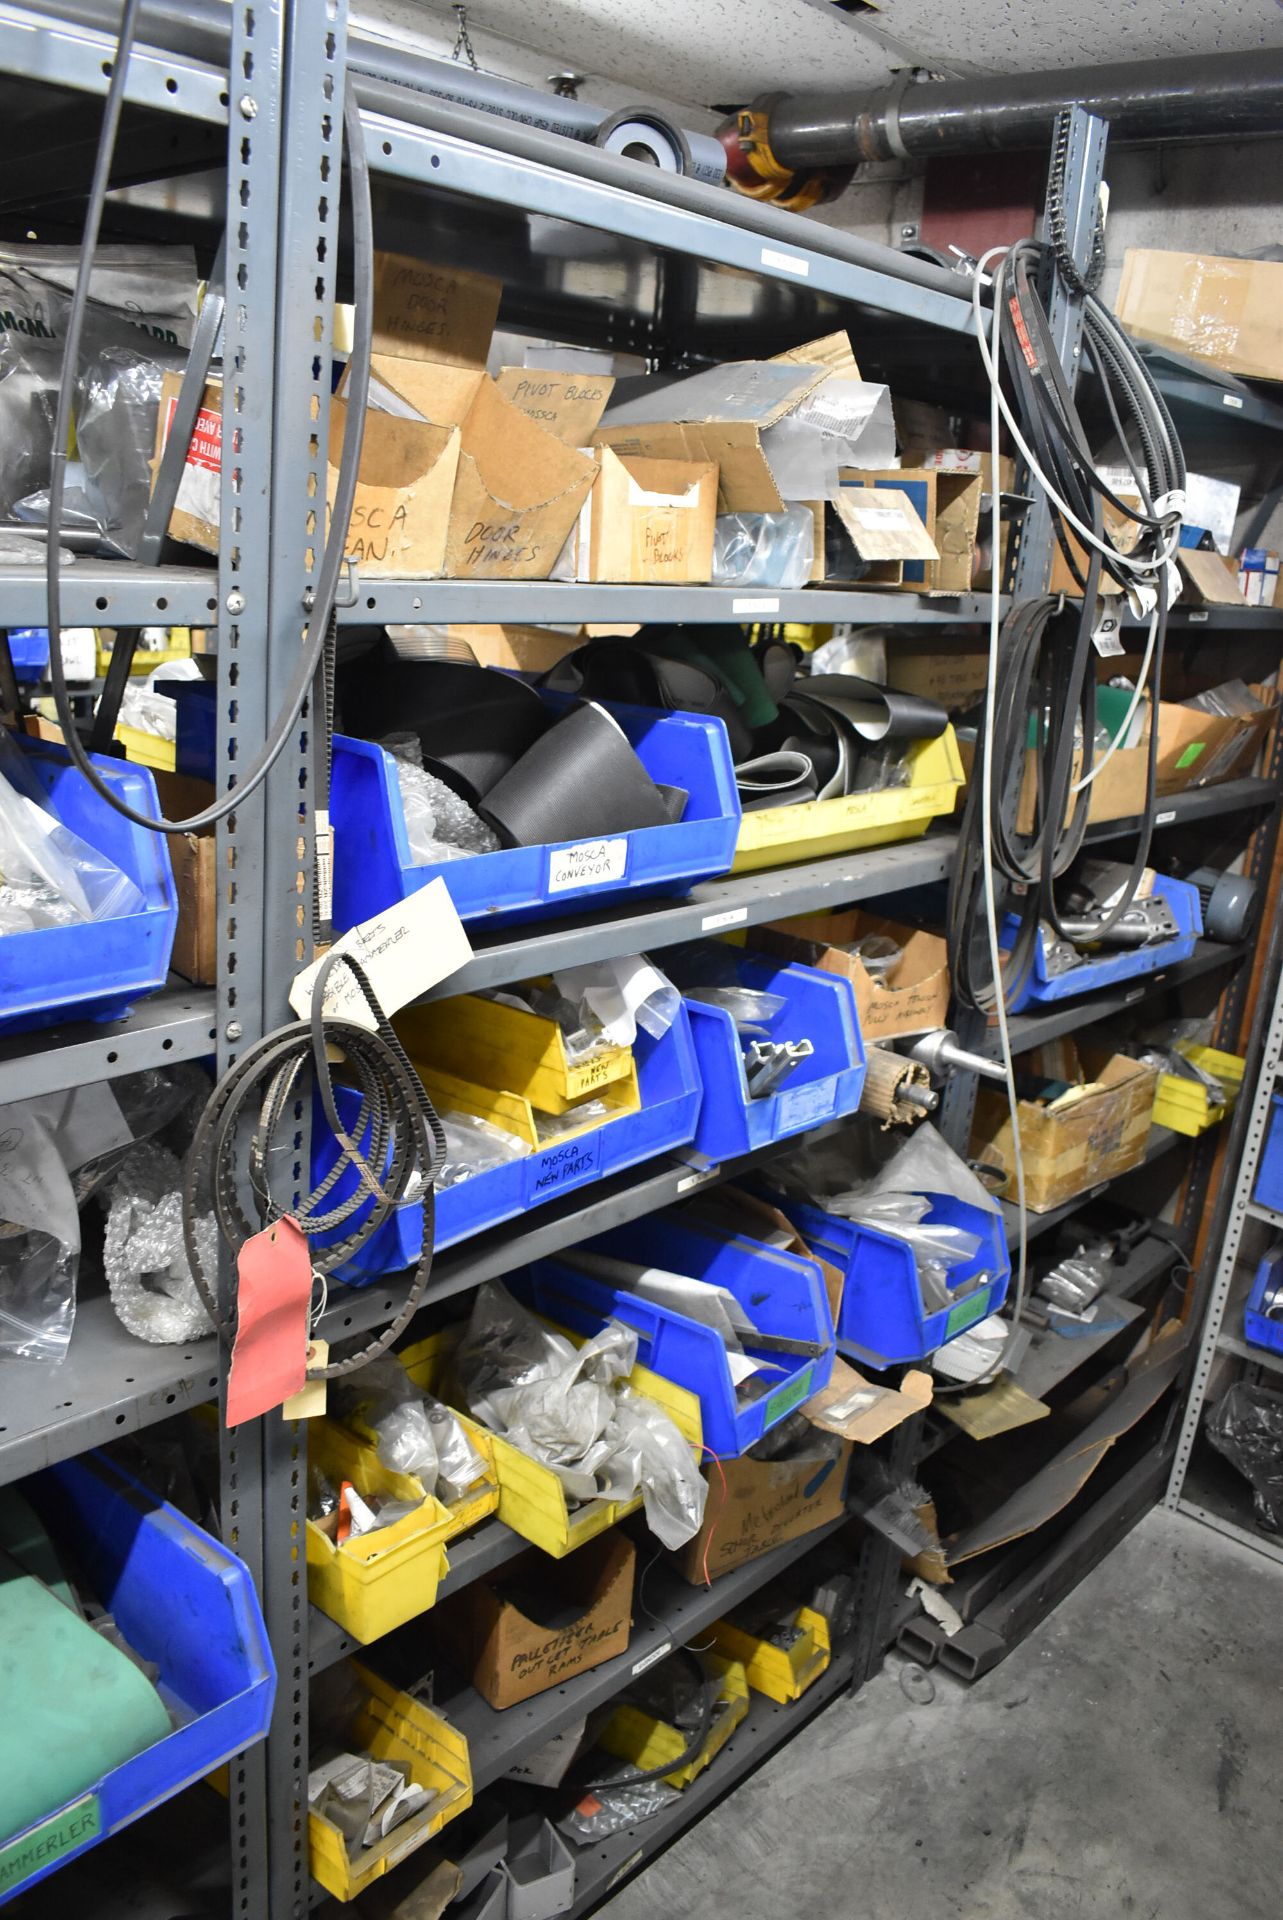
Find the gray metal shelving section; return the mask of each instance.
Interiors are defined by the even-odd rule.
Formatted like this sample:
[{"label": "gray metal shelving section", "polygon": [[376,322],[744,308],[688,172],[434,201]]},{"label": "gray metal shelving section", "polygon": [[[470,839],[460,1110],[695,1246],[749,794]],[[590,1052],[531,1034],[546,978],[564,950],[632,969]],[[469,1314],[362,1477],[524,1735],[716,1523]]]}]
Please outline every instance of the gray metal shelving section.
[{"label": "gray metal shelving section", "polygon": [[[325,498],[330,318],[339,276],[339,132],[347,50],[346,0],[195,0],[187,10],[156,0],[129,68],[126,96],[158,176],[173,170],[171,212],[210,241],[227,232],[229,288],[224,430],[221,518],[226,534],[216,568],[75,561],[64,573],[65,619],[91,625],[184,624],[208,630],[217,657],[220,765],[244,764],[264,737],[295,659],[319,551],[316,502]],[[491,270],[505,281],[505,326],[643,354],[658,366],[767,353],[846,324],[929,327],[961,339],[973,327],[968,286],[954,275],[794,216],[416,93],[366,72],[357,84],[384,243]],[[218,834],[220,984],[216,992],[173,986],[112,1027],[70,1029],[0,1042],[0,1099],[211,1053],[224,1071],[244,1046],[288,1018],[284,987],[306,956],[313,880],[306,720],[268,782]],[[234,1920],[303,1920],[311,1905],[302,1792],[308,1752],[308,1679],[353,1651],[349,1638],[308,1606],[299,1532],[304,1500],[302,1435],[278,1417],[221,1434],[222,1501],[229,1542],[249,1565],[262,1599],[280,1680],[269,1738],[233,1763],[226,1881]],[[661,947],[699,933],[937,885],[949,874],[957,840],[944,830],[911,843],[708,883],[683,902],[662,901],[479,939],[473,960],[444,987],[453,993],[519,979],[543,967]],[[989,598],[814,590],[795,593],[379,579],[350,576],[341,592],[340,623],[835,620],[895,623],[940,635],[985,621]],[[132,1341],[103,1298],[85,1299],[65,1363],[6,1381],[0,1420],[0,1482],[221,1395],[223,1366],[213,1338],[170,1349]],[[40,126],[24,96],[36,82],[49,153],[33,134],[12,161],[4,204],[41,185],[83,187],[85,96],[102,96],[115,52],[115,0],[0,0],[0,106],[22,102],[27,130]],[[869,1533],[857,1559],[859,1634],[800,1703],[784,1710],[758,1699],[721,1759],[660,1819],[585,1854],[575,1913],[582,1912],[843,1688],[863,1678],[887,1637],[899,1554]],[[649,1592],[660,1618],[640,1627],[628,1654],[508,1720],[467,1694],[452,1709],[471,1740],[478,1786],[624,1683],[639,1659],[700,1628],[814,1544],[809,1538],[723,1578],[711,1592],[670,1585],[661,1570]],[[760,1162],[760,1155],[713,1168],[670,1155],[441,1254],[428,1295],[433,1302]],[[405,1277],[333,1297],[320,1330],[333,1340],[386,1323],[404,1295]],[[453,1547],[447,1592],[502,1567],[520,1543],[493,1521]],[[0,625],[42,624],[45,608],[39,568],[0,566]],[[1265,805],[1258,783],[1239,782],[1218,797],[1178,796],[1173,821]],[[1204,945],[1192,961],[1140,987],[1155,992],[1242,956]],[[1100,996],[1077,1015],[1035,1015],[1021,1032],[1066,1032],[1111,1010]],[[892,1435],[891,1472],[913,1469],[918,1421]],[[1225,632],[1270,630],[1269,619],[1209,616]],[[209,165],[226,170],[211,221]],[[1039,545],[1025,530],[1026,574]]]}]

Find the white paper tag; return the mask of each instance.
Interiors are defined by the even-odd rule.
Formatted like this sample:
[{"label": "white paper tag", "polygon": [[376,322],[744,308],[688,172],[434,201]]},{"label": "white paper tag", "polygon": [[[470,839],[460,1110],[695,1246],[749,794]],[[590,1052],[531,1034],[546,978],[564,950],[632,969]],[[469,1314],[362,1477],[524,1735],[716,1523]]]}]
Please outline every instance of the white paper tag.
[{"label": "white paper tag", "polygon": [[857,507],[852,509],[852,514],[859,524],[868,528],[885,527],[902,527],[907,525],[904,515],[897,508]]},{"label": "white paper tag", "polygon": [[748,907],[742,907],[707,915],[700,921],[701,932],[708,932],[742,924],[748,920]]},{"label": "white paper tag", "polygon": [[1092,634],[1093,645],[1101,657],[1112,657],[1124,654],[1125,648],[1121,635],[1121,622],[1117,612],[1105,608],[1100,614]]},{"label": "white paper tag", "polygon": [[679,1195],[717,1179],[722,1171],[719,1164],[683,1177],[676,1184],[675,1192]]},{"label": "white paper tag", "polygon": [[1244,406],[1244,401],[1242,397],[1234,394],[1226,393],[1222,395],[1222,405],[1240,411]]},{"label": "white paper tag", "polygon": [[1154,825],[1158,827],[1172,823],[1177,817],[1176,809],[1172,808],[1155,814]]},{"label": "white paper tag", "polygon": [[619,881],[625,876],[629,843],[623,837],[614,839],[590,841],[552,851],[549,856],[547,888],[549,892],[554,893],[585,887],[592,887]]},{"label": "white paper tag", "polygon": [[666,1657],[672,1650],[672,1640],[666,1640],[634,1664],[631,1670],[632,1677],[636,1677]]},{"label": "white paper tag", "polygon": [[744,613],[756,613],[761,614],[778,613],[780,609],[780,601],[777,596],[770,597],[738,597],[732,599],[732,612],[737,614]]},{"label": "white paper tag", "polygon": [[[444,880],[439,876],[404,900],[344,934],[331,951],[351,954],[364,969],[385,1013],[390,1015],[459,970],[471,958],[473,952]],[[344,1018],[373,1032],[376,1024],[352,975],[345,967],[334,967],[326,984],[325,1016]],[[296,975],[290,991],[290,1004],[300,1019],[309,1017],[313,985],[322,963],[319,959]]]},{"label": "white paper tag", "polygon": [[809,263],[805,258],[764,247],[761,251],[761,265],[768,267],[772,267],[780,271],[792,273],[804,277],[809,276]]},{"label": "white paper tag", "polygon": [[65,678],[71,681],[82,681],[91,680],[95,677],[97,636],[94,628],[80,627],[61,628],[61,652]]},{"label": "white paper tag", "polygon": [[314,839],[314,880],[318,915],[322,923],[328,923],[332,917],[333,871],[333,833],[328,810],[317,809],[315,816]]}]

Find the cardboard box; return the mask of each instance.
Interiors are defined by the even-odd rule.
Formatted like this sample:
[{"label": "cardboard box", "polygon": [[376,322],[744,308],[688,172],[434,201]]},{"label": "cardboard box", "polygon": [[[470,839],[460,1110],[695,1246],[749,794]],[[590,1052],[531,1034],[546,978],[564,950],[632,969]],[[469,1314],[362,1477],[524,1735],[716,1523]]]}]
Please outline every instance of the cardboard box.
[{"label": "cardboard box", "polygon": [[599,450],[600,467],[594,485],[580,512],[555,570],[557,577],[597,582],[662,583],[707,583],[711,578],[718,481],[716,466],[619,454],[605,446]]},{"label": "cardboard box", "polygon": [[1240,607],[1250,604],[1241,588],[1238,570],[1233,562],[1218,552],[1181,547],[1175,556],[1182,578],[1181,600],[1188,605]]},{"label": "cardboard box", "polygon": [[[172,538],[211,553],[218,552],[222,425],[222,389],[220,381],[209,381],[206,385],[172,509],[168,531]],[[181,389],[181,375],[173,370],[163,372],[152,467],[153,488]]]},{"label": "cardboard box", "polygon": [[581,448],[587,446],[603,415],[615,384],[613,376],[597,376],[525,367],[505,367],[495,380],[500,395],[565,444]]},{"label": "cardboard box", "polygon": [[1209,362],[1221,372],[1252,378],[1283,381],[1283,263],[1245,260],[1230,257],[1145,249],[1126,250],[1116,307],[1117,317],[1134,335]]},{"label": "cardboard box", "polygon": [[905,567],[902,583],[907,590],[952,595],[970,592],[974,572],[976,543],[984,481],[979,474],[923,463],[877,472],[848,469],[843,476],[855,480],[862,476],[864,483],[882,489],[900,489],[906,492],[939,556],[933,561],[913,561]]},{"label": "cardboard box", "polygon": [[1280,574],[1280,555],[1272,550],[1259,547],[1245,547],[1239,555],[1237,579],[1240,592],[1248,605],[1272,607],[1277,603]]},{"label": "cardboard box", "polygon": [[[170,968],[194,984],[217,985],[217,853],[215,828],[201,832],[167,836],[178,902],[178,919]],[[213,784],[168,771],[154,772],[161,813],[169,819],[189,818],[212,803],[217,794]]]},{"label": "cardboard box", "polygon": [[[636,1556],[631,1541],[615,1528],[589,1541],[563,1560],[554,1560],[535,1549],[518,1557],[496,1582],[476,1581],[466,1593],[437,1610],[434,1618],[447,1642],[470,1669],[473,1683],[490,1705],[499,1709],[514,1705],[608,1661],[628,1647]],[[538,1585],[542,1605],[579,1610],[570,1624],[546,1628],[527,1616],[508,1594],[524,1579]]]},{"label": "cardboard box", "polygon": [[1249,689],[1264,703],[1259,713],[1244,718],[1212,716],[1182,703],[1160,703],[1157,790],[1162,796],[1194,787],[1207,787],[1249,772],[1279,712],[1278,690],[1258,683]]},{"label": "cardboard box", "polygon": [[[758,928],[750,937],[752,945],[790,961],[796,961],[850,980],[855,994],[862,1036],[869,1043],[946,1026],[950,999],[947,943],[936,935],[853,909],[828,913],[799,916]],[[884,934],[900,943],[904,951],[892,985],[885,985],[871,977],[859,958],[841,949],[868,934]]]},{"label": "cardboard box", "polygon": [[[1050,1104],[1021,1099],[1019,1109],[1027,1204],[1033,1212],[1044,1212],[1138,1165],[1144,1157],[1157,1081],[1157,1071],[1129,1057],[1083,1046],[1078,1057],[1081,1082]],[[1001,1191],[1008,1200],[1014,1195],[1011,1125],[1005,1094],[985,1084],[978,1092],[970,1146],[970,1159],[1002,1169],[1008,1175]],[[1071,1042],[1063,1042],[1057,1052],[1055,1072],[1070,1079],[1076,1051]],[[1017,1058],[1017,1071],[1042,1071],[1038,1051]]]},{"label": "cardboard box", "polygon": [[391,252],[380,252],[375,255],[373,296],[372,353],[472,370],[484,370],[502,293],[502,283],[494,278],[458,269],[448,268]]},{"label": "cardboard box", "polygon": [[528,673],[544,674],[583,643],[579,633],[565,633],[555,629],[506,623],[494,625],[449,625],[448,636],[466,644],[480,664]]},{"label": "cardboard box", "polygon": [[912,642],[897,635],[895,645],[887,651],[887,683],[892,687],[933,700],[944,707],[951,716],[967,712],[983,700],[988,678],[988,652],[943,650],[912,652]]},{"label": "cardboard box", "polygon": [[840,1518],[845,1510],[845,1490],[852,1446],[849,1441],[840,1442],[837,1456],[817,1438],[815,1447],[792,1459],[759,1462],[747,1455],[722,1461],[725,1489],[716,1464],[704,1470],[709,1489],[701,1531],[681,1550],[678,1564],[684,1578],[695,1586],[705,1585],[705,1553],[708,1577],[714,1578]]}]

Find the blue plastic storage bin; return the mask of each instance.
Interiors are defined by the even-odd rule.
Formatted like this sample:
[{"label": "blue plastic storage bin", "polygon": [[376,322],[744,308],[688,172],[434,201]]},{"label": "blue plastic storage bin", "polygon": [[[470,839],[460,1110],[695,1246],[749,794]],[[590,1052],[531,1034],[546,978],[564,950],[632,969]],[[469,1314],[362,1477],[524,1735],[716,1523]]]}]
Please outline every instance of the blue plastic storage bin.
[{"label": "blue plastic storage bin", "polygon": [[[717,1330],[552,1259],[540,1262],[507,1277],[509,1286],[526,1304],[574,1331],[592,1336],[612,1317],[639,1332],[638,1359],[647,1367],[699,1396],[704,1440],[712,1454],[736,1458],[829,1381],[834,1364],[834,1328],[819,1264],[746,1238],[723,1239],[661,1213],[585,1243],[584,1249],[723,1285],[740,1301],[763,1332],[823,1344],[822,1354],[804,1358],[762,1350],[756,1357],[781,1369],[768,1375],[770,1390],[757,1400],[738,1405],[724,1342]],[[753,1355],[752,1339],[744,1335],[745,1351]]]},{"label": "blue plastic storage bin", "polygon": [[1283,1280],[1283,1243],[1276,1243],[1259,1262],[1245,1309],[1244,1321],[1245,1337],[1250,1344],[1283,1353],[1283,1319],[1267,1316],[1265,1309],[1266,1298]]},{"label": "blue plastic storage bin", "polygon": [[180,774],[208,781],[214,781],[216,768],[217,690],[215,683],[201,680],[161,679],[157,690],[174,699],[177,708],[175,770]]},{"label": "blue plastic storage bin", "polygon": [[[59,820],[122,869],[140,889],[146,902],[142,911],[122,918],[18,932],[0,937],[0,1032],[34,1028],[71,1018],[103,1020],[121,1017],[134,1001],[158,989],[166,980],[177,922],[177,900],[167,838],[131,824],[98,795],[60,747],[23,738],[20,743]],[[160,811],[151,771],[119,760],[94,755],[93,762],[115,792],[136,810],[155,815]]]},{"label": "blue plastic storage bin", "polygon": [[100,1778],[87,1792],[15,1836],[0,1840],[0,1904],[209,1773],[266,1734],[277,1680],[265,1626],[250,1574],[240,1560],[167,1503],[160,1501],[101,1454],[92,1454],[50,1468],[24,1484],[22,1489],[56,1541],[71,1546],[97,1598],[112,1613],[133,1649],[159,1668],[159,1691],[179,1723],[173,1732]]},{"label": "blue plastic storage bin", "polygon": [[[701,1090],[693,1043],[684,1008],[659,1041],[638,1030],[634,1050],[642,1108],[437,1193],[435,1205],[435,1249],[440,1250],[579,1188],[694,1140]],[[418,1261],[422,1238],[422,1207],[403,1206],[335,1276],[350,1286],[364,1286]],[[312,1118],[312,1175],[314,1182],[326,1175],[339,1154],[317,1100]],[[337,1088],[339,1117],[350,1128],[359,1112],[359,1095],[353,1088]],[[332,1202],[348,1198],[357,1180],[350,1168],[334,1188]]]},{"label": "blue plastic storage bin", "polygon": [[436,865],[416,865],[411,861],[394,758],[376,745],[336,734],[333,745],[330,814],[334,835],[334,926],[340,932],[375,915],[441,876],[462,919],[499,925],[575,911],[586,899],[595,906],[623,897],[687,893],[697,882],[729,871],[739,830],[740,810],[729,743],[722,721],[706,717],[611,705],[611,709],[655,783],[683,789],[689,795],[682,821],[598,840],[509,849]]},{"label": "blue plastic storage bin", "polygon": [[853,1113],[859,1106],[866,1065],[853,988],[848,980],[813,968],[746,955],[735,962],[740,985],[784,997],[786,1005],[769,1025],[769,1039],[781,1041],[811,1040],[815,1051],[792,1072],[777,1094],[754,1100],[749,1094],[742,1046],[731,1014],[724,1008],[692,999],[686,1000],[705,1094],[695,1144],[711,1162],[738,1155],[808,1129],[834,1117]]},{"label": "blue plastic storage bin", "polygon": [[[1154,945],[1132,950],[1112,951],[1050,978],[1045,971],[1043,937],[1038,938],[1033,969],[1023,991],[1008,1010],[1016,1013],[1029,1005],[1077,997],[1121,981],[1151,973],[1190,958],[1203,928],[1201,905],[1196,887],[1167,876],[1155,875],[1154,894],[1167,902],[1180,932]],[[1013,917],[1004,928],[1005,938],[1014,938],[1016,923]]]},{"label": "blue plastic storage bin", "polygon": [[9,628],[8,633],[9,646],[17,680],[21,683],[41,683],[48,673],[50,652],[48,629],[41,627]]},{"label": "blue plastic storage bin", "polygon": [[[960,1227],[981,1237],[982,1245],[972,1262],[954,1269],[956,1304],[929,1313],[924,1306],[915,1257],[909,1244],[895,1235],[786,1198],[771,1196],[816,1255],[833,1263],[845,1276],[837,1323],[837,1349],[875,1368],[922,1359],[1003,1305],[1011,1275],[1003,1219],[948,1195],[932,1194],[926,1222]],[[966,1293],[970,1281],[987,1270],[993,1277]]]},{"label": "blue plastic storage bin", "polygon": [[1276,1092],[1272,1095],[1270,1119],[1258,1169],[1253,1195],[1255,1203],[1283,1214],[1283,1096]]}]

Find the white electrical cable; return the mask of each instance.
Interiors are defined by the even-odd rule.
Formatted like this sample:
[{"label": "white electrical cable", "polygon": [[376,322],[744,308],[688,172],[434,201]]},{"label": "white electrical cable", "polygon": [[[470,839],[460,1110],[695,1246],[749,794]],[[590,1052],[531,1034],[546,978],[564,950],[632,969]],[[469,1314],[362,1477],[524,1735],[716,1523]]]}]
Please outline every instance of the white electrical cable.
[{"label": "white electrical cable", "polygon": [[1074,796],[1091,784],[1108,763],[1126,738],[1134,716],[1143,697],[1156,643],[1158,624],[1158,616],[1156,611],[1151,618],[1147,643],[1132,700],[1124,719],[1101,758],[1093,763],[1090,772],[1070,787],[1070,795]]},{"label": "white electrical cable", "polygon": [[[1180,530],[1179,521],[1171,528],[1171,546],[1148,558],[1135,559],[1121,552],[1078,519],[1046,477],[1029,446],[1001,388],[999,368],[1000,350],[999,327],[993,327],[992,353],[985,337],[984,318],[981,302],[982,279],[987,263],[1001,256],[1004,261],[1010,249],[998,246],[990,249],[978,260],[972,282],[972,305],[979,348],[992,396],[1031,474],[1066,521],[1085,542],[1099,551],[1114,566],[1120,566],[1137,575],[1153,575],[1172,560],[1179,546]],[[1003,294],[1003,267],[993,274],[992,310],[995,317],[1000,316]]]},{"label": "white electrical cable", "polygon": [[[1008,1333],[1001,1353],[985,1378],[995,1377],[1020,1321],[1026,1295],[1028,1252],[1025,1176],[1013,1058],[1003,986],[990,825],[992,802],[994,737],[996,722],[996,697],[999,662],[1000,596],[996,591],[990,595],[989,662],[985,704],[985,734],[981,765],[981,848],[988,947],[994,982],[999,1040],[1012,1132],[1012,1154],[1018,1214],[1018,1262],[1016,1295]],[[993,463],[995,585],[998,551],[997,463],[1000,429],[997,385],[991,381],[990,404],[991,459]],[[984,339],[983,318],[978,307],[979,275],[986,262],[1008,249],[991,248],[978,265],[973,290],[979,338]],[[998,351],[1001,310],[996,276],[992,319],[994,352]]]}]

